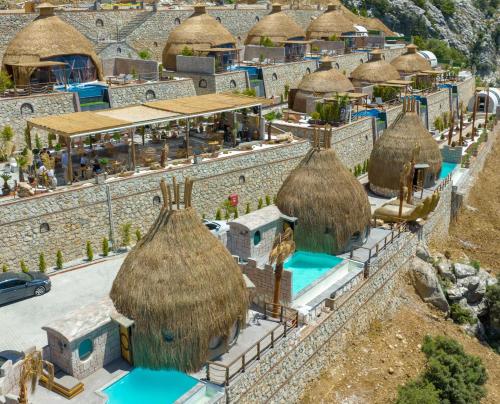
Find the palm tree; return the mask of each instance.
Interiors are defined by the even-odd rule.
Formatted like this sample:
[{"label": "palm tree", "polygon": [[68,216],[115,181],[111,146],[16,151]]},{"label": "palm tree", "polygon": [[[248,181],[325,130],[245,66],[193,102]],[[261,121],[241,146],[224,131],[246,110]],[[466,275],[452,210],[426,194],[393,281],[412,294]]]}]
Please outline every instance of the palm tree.
[{"label": "palm tree", "polygon": [[[49,390],[51,389],[54,378],[54,368],[53,364],[42,359],[42,352],[37,350],[28,353],[22,362],[20,372],[19,387],[20,391],[18,400],[20,404],[28,404],[28,383],[31,383],[31,392],[34,392],[37,384],[41,376],[45,376],[47,380],[46,385]],[[44,365],[47,369],[48,374],[44,374]]]},{"label": "palm tree", "polygon": [[24,182],[24,173],[23,175],[24,170],[28,167],[28,160],[27,156],[23,155],[24,154],[20,154],[16,156],[15,159],[18,165],[19,171],[19,180],[20,182]]},{"label": "palm tree", "polygon": [[272,249],[269,256],[269,261],[271,264],[276,263],[275,268],[275,280],[273,302],[273,316],[277,317],[279,313],[278,309],[280,302],[281,281],[283,270],[283,265],[285,261],[295,250],[295,243],[293,239],[293,230],[289,227],[287,227],[284,232],[279,234],[274,241]]}]

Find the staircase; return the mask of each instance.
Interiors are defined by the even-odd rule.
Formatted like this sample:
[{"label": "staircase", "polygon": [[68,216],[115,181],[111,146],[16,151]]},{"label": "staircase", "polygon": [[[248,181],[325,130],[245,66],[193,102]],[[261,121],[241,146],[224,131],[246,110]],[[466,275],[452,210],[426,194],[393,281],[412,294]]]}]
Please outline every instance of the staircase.
[{"label": "staircase", "polygon": [[129,21],[122,26],[118,31],[116,41],[119,42],[124,41],[132,32],[146,21],[149,17],[155,13],[154,11],[144,11],[139,13],[138,13]]}]

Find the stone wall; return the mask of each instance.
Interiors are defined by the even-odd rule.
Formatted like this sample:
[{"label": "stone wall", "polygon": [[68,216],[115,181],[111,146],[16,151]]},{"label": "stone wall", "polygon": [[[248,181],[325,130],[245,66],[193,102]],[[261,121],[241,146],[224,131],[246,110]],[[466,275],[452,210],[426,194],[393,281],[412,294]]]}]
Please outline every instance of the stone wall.
[{"label": "stone wall", "polygon": [[[115,239],[118,244],[121,239],[120,231],[124,223],[131,223],[133,231],[138,227],[144,235],[158,215],[160,206],[154,197],[160,197],[159,182],[161,178],[171,181],[174,176],[181,182],[187,176],[196,180],[193,192],[193,205],[200,215],[205,214],[207,218],[212,218],[225,199],[232,193],[238,193],[241,213],[249,202],[252,210],[256,209],[259,197],[274,196],[289,173],[305,155],[310,146],[307,141],[297,141],[291,144],[280,145],[254,152],[249,152],[219,158],[193,165],[148,172],[130,178],[112,178],[102,185],[88,184],[26,199],[20,199],[1,205],[0,214],[0,233],[4,235],[0,253],[0,263],[5,263],[14,271],[19,271],[19,260],[23,259],[31,269],[37,268],[39,252],[44,252],[49,267],[54,266],[57,249],[62,251],[65,262],[85,256],[85,243],[89,239],[96,253],[101,251],[101,242],[104,237]],[[47,232],[41,232],[41,226],[45,222],[51,229]]]},{"label": "stone wall", "polygon": [[229,72],[217,74],[215,76],[215,92],[219,93],[224,92],[235,91],[242,91],[247,89],[247,73],[244,71],[236,71],[232,72]]},{"label": "stone wall", "polygon": [[461,146],[452,147],[447,145],[444,145],[441,149],[441,153],[443,161],[446,162],[461,164],[462,157],[463,147]]},{"label": "stone wall", "polygon": [[304,61],[266,66],[262,67],[264,86],[266,97],[277,96],[283,95],[285,91],[285,85],[287,85],[291,88],[296,88],[302,79],[304,75],[313,72],[317,69],[317,61],[313,60],[308,61]]},{"label": "stone wall", "polygon": [[449,89],[444,89],[435,93],[434,93],[427,96],[428,119],[429,125],[429,129],[434,129],[434,120],[445,112],[450,111],[450,93]]},{"label": "stone wall", "polygon": [[472,77],[459,83],[457,84],[458,90],[459,103],[461,100],[464,104],[464,106],[467,106],[470,100],[474,95],[475,90],[476,86],[475,83],[475,79],[476,78]]},{"label": "stone wall", "polygon": [[450,181],[444,189],[440,193],[440,200],[435,210],[426,222],[422,230],[422,234],[425,239],[429,241],[432,239],[441,240],[445,239],[448,235],[449,227],[450,226],[452,197],[452,182]]},{"label": "stone wall", "polygon": [[398,105],[400,106],[393,107],[389,109],[386,110],[387,118],[387,127],[389,127],[394,121],[397,117],[402,111],[402,105]]},{"label": "stone wall", "polygon": [[152,101],[156,99],[172,99],[196,95],[194,87],[193,81],[189,79],[178,79],[166,81],[138,84],[134,84],[119,86],[114,86],[109,88],[110,103],[112,108],[143,103],[148,101]]},{"label": "stone wall", "polygon": [[[14,129],[15,135],[14,141],[18,148],[24,147],[24,131],[26,127],[27,120],[34,117],[75,112],[75,105],[72,93],[57,92],[50,94],[18,97],[12,98],[0,98],[0,129],[9,124]],[[42,137],[47,135],[41,133]]]}]

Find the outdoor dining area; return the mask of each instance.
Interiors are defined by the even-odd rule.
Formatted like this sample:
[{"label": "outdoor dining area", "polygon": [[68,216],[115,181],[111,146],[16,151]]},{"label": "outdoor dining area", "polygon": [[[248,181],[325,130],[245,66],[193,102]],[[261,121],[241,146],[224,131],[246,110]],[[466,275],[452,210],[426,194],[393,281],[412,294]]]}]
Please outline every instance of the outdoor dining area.
[{"label": "outdoor dining area", "polygon": [[160,169],[184,163],[196,163],[206,158],[215,158],[231,149],[252,150],[252,144],[264,138],[264,120],[261,108],[269,103],[264,99],[231,93],[221,93],[167,100],[156,101],[128,107],[95,111],[88,111],[32,118],[28,121],[29,137],[33,137],[34,131],[42,130],[57,140],[57,147],[51,150],[45,149],[41,152],[49,154],[51,165],[58,185],[74,183],[93,179],[103,174],[107,175],[130,176],[139,171]]}]

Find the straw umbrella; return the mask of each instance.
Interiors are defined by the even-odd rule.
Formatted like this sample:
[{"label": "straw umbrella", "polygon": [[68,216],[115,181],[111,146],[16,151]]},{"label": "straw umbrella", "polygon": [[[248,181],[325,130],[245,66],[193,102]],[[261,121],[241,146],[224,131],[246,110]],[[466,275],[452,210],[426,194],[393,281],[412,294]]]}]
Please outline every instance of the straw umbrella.
[{"label": "straw umbrella", "polygon": [[295,250],[295,243],[293,239],[293,230],[289,227],[282,233],[281,233],[275,238],[272,249],[269,256],[269,260],[270,264],[275,263],[275,279],[273,301],[273,316],[278,316],[278,309],[280,302],[281,282],[283,271],[283,265],[285,261]]},{"label": "straw umbrella", "polygon": [[415,102],[413,101],[403,106],[403,111],[393,123],[376,142],[371,153],[368,174],[371,190],[378,194],[390,197],[397,196],[399,192],[399,183],[401,167],[413,158],[415,147],[418,146],[420,151],[416,157],[416,164],[428,164],[427,174],[430,182],[437,179],[442,165],[442,159],[438,144],[423,125],[420,117],[415,110]]},{"label": "straw umbrella", "polygon": [[430,62],[421,55],[417,53],[418,48],[415,44],[411,44],[406,47],[407,52],[397,57],[390,62],[401,74],[411,74],[427,70],[431,68]]},{"label": "straw umbrella", "polygon": [[157,219],[148,232],[138,243],[125,259],[113,284],[110,295],[118,312],[133,320],[132,347],[135,365],[155,369],[172,368],[188,372],[198,371],[210,356],[209,345],[211,339],[220,337],[227,339],[235,325],[244,323],[248,305],[248,298],[242,273],[232,256],[204,225],[191,205],[192,181],[186,180],[183,201],[180,195],[180,188],[174,181],[173,190],[162,181],[162,190],[164,205]]},{"label": "straw umbrella", "polygon": [[352,241],[357,241],[365,235],[369,226],[371,215],[371,210],[367,195],[361,184],[344,166],[330,146],[330,137],[327,133],[324,142],[324,147],[320,147],[318,137],[315,138],[315,144],[298,166],[289,175],[278,192],[276,204],[281,212],[289,216],[298,218],[298,222],[294,230],[295,242],[298,250],[335,254],[343,253],[352,247]]},{"label": "straw umbrella", "polygon": [[336,3],[332,4],[328,4],[326,12],[312,21],[306,31],[306,39],[328,39],[333,35],[339,36],[344,33],[355,31],[354,23],[346,14],[342,9],[340,3]]},{"label": "straw umbrella", "polygon": [[370,62],[359,64],[351,74],[350,78],[354,85],[361,86],[366,83],[382,83],[387,81],[400,79],[400,75],[394,66],[382,59],[382,51],[375,49],[370,54]]}]

